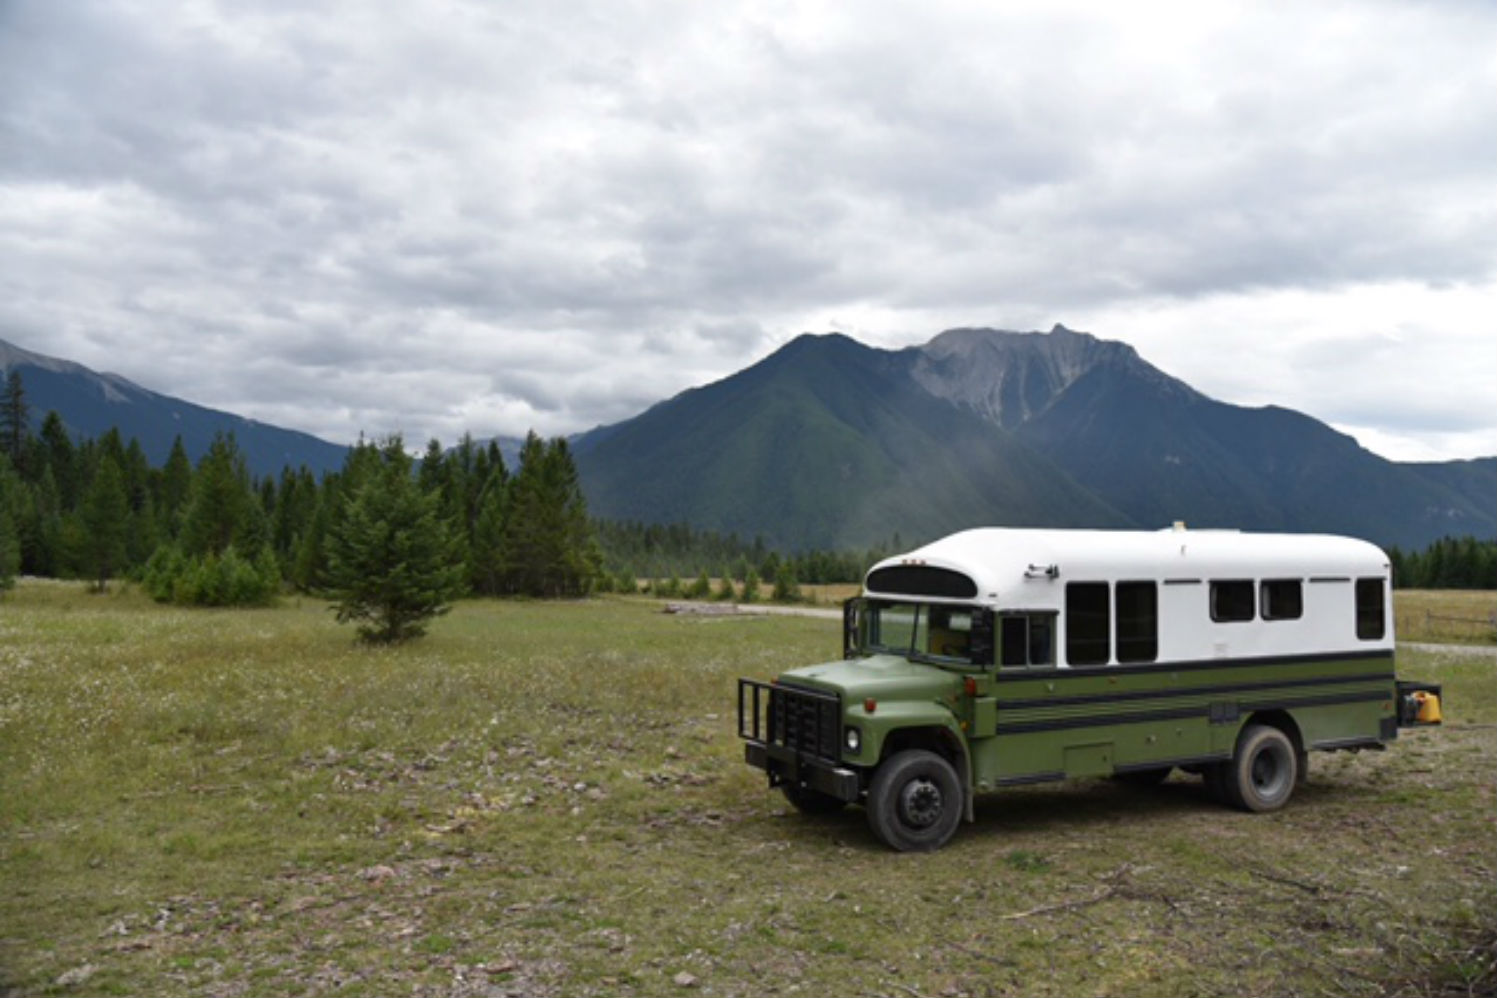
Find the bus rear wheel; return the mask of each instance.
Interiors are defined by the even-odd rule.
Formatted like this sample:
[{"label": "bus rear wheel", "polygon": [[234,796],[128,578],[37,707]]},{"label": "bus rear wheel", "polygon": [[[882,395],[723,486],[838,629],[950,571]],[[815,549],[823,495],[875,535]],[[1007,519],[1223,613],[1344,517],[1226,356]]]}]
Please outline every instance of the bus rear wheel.
[{"label": "bus rear wheel", "polygon": [[1292,740],[1280,729],[1266,725],[1250,725],[1240,734],[1232,760],[1222,764],[1219,773],[1220,788],[1227,802],[1241,809],[1254,812],[1265,812],[1279,809],[1288,801],[1298,780],[1299,754]]},{"label": "bus rear wheel", "polygon": [[911,749],[897,753],[880,766],[869,789],[866,809],[871,830],[886,845],[899,851],[932,851],[944,845],[956,831],[964,810],[963,789],[955,769],[945,758],[929,750]]}]

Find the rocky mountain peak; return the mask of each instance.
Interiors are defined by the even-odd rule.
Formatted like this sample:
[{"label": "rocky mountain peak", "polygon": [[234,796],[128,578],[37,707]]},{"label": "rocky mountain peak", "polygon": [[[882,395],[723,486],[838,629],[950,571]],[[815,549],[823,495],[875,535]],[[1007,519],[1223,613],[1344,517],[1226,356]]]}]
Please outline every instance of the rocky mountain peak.
[{"label": "rocky mountain peak", "polygon": [[1047,333],[1006,331],[987,328],[958,328],[945,331],[915,351],[912,375],[927,391],[972,410],[1007,430],[1018,426],[1042,412],[1083,377],[1100,368],[1110,368],[1152,383],[1165,391],[1195,394],[1193,390],[1143,361],[1132,347],[1121,342],[1100,340],[1088,333],[1073,331],[1058,323]]}]

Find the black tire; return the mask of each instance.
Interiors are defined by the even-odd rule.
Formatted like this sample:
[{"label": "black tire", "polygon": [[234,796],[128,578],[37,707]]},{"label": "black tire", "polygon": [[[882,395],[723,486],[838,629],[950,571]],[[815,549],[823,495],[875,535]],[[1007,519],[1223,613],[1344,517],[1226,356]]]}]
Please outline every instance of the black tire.
[{"label": "black tire", "polygon": [[786,783],[781,786],[782,792],[787,801],[802,813],[809,815],[827,815],[836,813],[844,809],[846,803],[838,798],[817,790],[791,783]]},{"label": "black tire", "polygon": [[1210,796],[1219,803],[1230,805],[1232,803],[1225,785],[1227,769],[1231,766],[1230,762],[1208,764],[1202,772],[1204,786]]},{"label": "black tire", "polygon": [[1133,770],[1117,773],[1113,777],[1116,781],[1137,787],[1154,787],[1162,783],[1171,773],[1172,767],[1167,766],[1147,769]]},{"label": "black tire", "polygon": [[1222,783],[1228,802],[1235,807],[1252,812],[1265,812],[1279,809],[1289,800],[1298,780],[1298,753],[1292,740],[1278,728],[1261,725],[1250,725],[1240,734],[1233,758],[1222,766]]},{"label": "black tire", "polygon": [[876,838],[897,851],[932,851],[944,845],[956,831],[964,811],[964,790],[951,763],[935,752],[913,749],[897,753],[880,766],[870,787],[866,807],[869,824]]}]

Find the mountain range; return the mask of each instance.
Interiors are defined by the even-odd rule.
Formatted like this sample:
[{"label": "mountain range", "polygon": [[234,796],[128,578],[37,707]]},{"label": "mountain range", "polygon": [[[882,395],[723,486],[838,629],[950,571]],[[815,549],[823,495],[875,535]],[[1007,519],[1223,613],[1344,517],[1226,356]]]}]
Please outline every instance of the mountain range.
[{"label": "mountain range", "polygon": [[922,346],[887,352],[839,335],[801,336],[767,359],[724,380],[680,394],[630,420],[581,435],[573,447],[592,511],[602,517],[672,522],[763,537],[786,547],[869,545],[894,535],[913,542],[972,525],[1129,527],[1156,528],[1180,520],[1197,527],[1344,533],[1402,547],[1421,547],[1444,535],[1497,536],[1497,458],[1430,464],[1392,463],[1309,416],[1280,407],[1246,408],[1215,401],[1145,362],[1132,347],[1057,326],[1048,333],[1017,333],[986,329],[950,329]]},{"label": "mountain range", "polygon": [[[1047,334],[954,328],[917,347],[882,351],[837,334],[800,336],[762,361],[719,381],[684,392],[628,420],[575,436],[571,447],[594,516],[675,524],[756,537],[783,549],[864,547],[898,538],[910,544],[973,525],[1124,527],[1156,528],[1182,519],[1192,526],[1343,533],[1409,549],[1448,535],[1497,536],[1497,458],[1438,463],[1398,463],[1380,457],[1307,415],[1279,407],[1245,408],[1214,400],[1148,364],[1131,347],[1057,326]],[[177,433],[195,458],[217,432],[233,432],[256,474],[274,474],[287,463],[324,471],[340,466],[347,448],[154,393],[123,379],[0,343],[0,368],[20,370],[34,418],[55,409],[72,432],[93,437],[112,427],[139,439],[152,461],[162,461]]]},{"label": "mountain range", "polygon": [[232,433],[248,467],[257,475],[277,475],[283,467],[306,466],[316,473],[340,469],[349,449],[305,433],[284,429],[154,392],[118,375],[95,372],[77,363],[34,353],[0,339],[0,373],[19,372],[34,429],[38,428],[48,412],[56,412],[73,438],[96,438],[116,427],[123,440],[138,439],[147,458],[155,466],[163,465],[177,436],[181,435],[186,453],[195,461],[203,455],[216,435]]}]

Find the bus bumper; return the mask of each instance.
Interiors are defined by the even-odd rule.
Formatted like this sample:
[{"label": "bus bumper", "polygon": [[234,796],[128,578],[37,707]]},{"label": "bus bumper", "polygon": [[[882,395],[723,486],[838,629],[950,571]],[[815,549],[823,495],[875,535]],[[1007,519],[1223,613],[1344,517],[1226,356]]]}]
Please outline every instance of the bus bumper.
[{"label": "bus bumper", "polygon": [[857,802],[861,793],[861,779],[856,771],[774,745],[761,742],[748,741],[745,745],[745,762],[766,772],[771,786],[786,784],[810,788],[846,802]]}]

